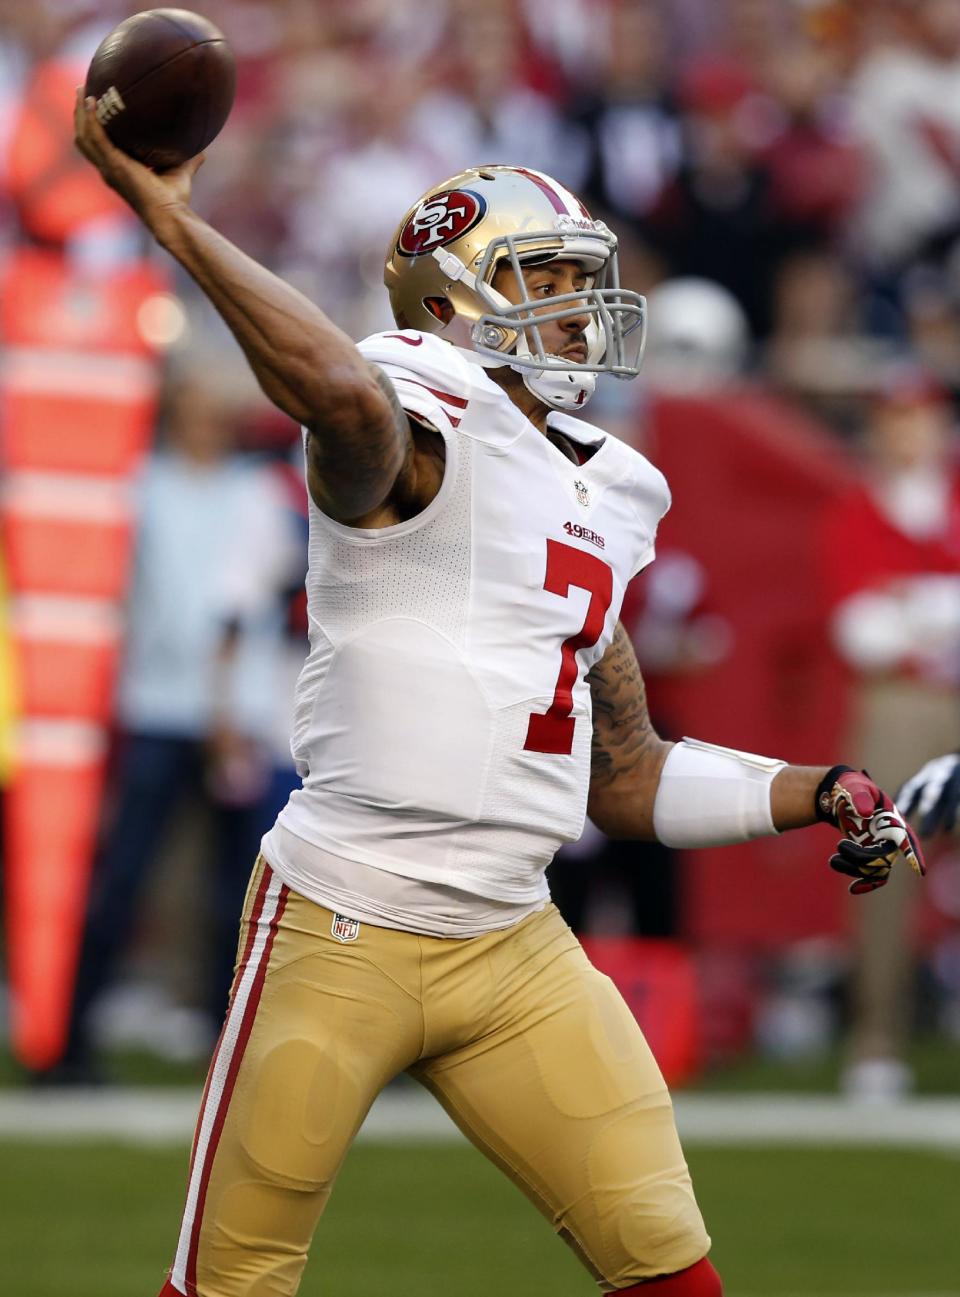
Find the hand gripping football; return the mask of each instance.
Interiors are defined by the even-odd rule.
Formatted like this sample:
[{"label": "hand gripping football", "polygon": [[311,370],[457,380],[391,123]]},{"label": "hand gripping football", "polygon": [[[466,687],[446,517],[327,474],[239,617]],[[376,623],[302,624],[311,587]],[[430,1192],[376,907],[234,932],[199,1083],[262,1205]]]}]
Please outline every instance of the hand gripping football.
[{"label": "hand gripping football", "polygon": [[139,12],[119,24],[99,45],[88,70],[84,94],[97,100],[97,116],[114,145],[157,171],[172,169],[198,154],[220,133],[232,106],[237,82],[234,55],[220,31],[208,19],[184,9],[163,8]]}]

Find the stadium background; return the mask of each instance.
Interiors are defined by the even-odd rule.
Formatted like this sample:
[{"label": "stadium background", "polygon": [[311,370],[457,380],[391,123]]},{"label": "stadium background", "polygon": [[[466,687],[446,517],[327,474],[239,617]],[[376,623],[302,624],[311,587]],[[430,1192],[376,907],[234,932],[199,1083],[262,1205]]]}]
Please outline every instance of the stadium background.
[{"label": "stadium background", "polygon": [[[887,622],[922,626],[918,641],[872,655],[845,633],[840,610],[890,557],[883,526],[856,513],[880,453],[883,413],[913,411],[952,426],[936,471],[953,475],[960,371],[960,5],[954,0],[663,0],[356,0],[196,3],[228,36],[239,58],[238,102],[195,187],[197,209],[248,252],[295,282],[356,338],[390,323],[380,282],[383,249],[399,216],[423,189],[472,161],[511,160],[555,174],[619,231],[624,280],[651,297],[650,352],[644,378],[599,394],[590,415],[647,451],[669,476],[675,499],[655,566],[626,609],[661,728],[809,762],[860,756],[865,713],[880,727],[888,784],[958,741],[960,544],[930,536],[894,556]],[[110,826],[125,725],[116,681],[142,605],[132,602],[143,455],[170,437],[183,391],[231,430],[226,462],[262,482],[295,536],[298,500],[289,475],[297,432],[259,399],[232,342],[206,305],[70,150],[71,95],[102,35],[136,6],[83,0],[0,1],[0,413],[5,586],[3,673],[5,1049],[0,1077],[0,1279],[20,1296],[151,1291],[174,1238],[194,1093],[210,1046],[210,805],[277,797],[278,784],[214,755],[170,829],[127,937],[118,979],[97,1004],[96,1040],[122,1092],[41,1085],[58,1060],[95,842]],[[919,1097],[875,1106],[836,1099],[850,1047],[856,941],[844,887],[825,867],[831,834],[821,829],[749,847],[678,857],[587,839],[555,867],[556,895],[626,989],[679,1082],[681,1128],[731,1294],[960,1295],[960,1254],[950,1222],[960,1135],[960,857],[951,843],[935,843],[929,884],[902,897],[910,972],[908,1062]],[[400,1086],[347,1167],[303,1290],[369,1293],[391,1275],[400,1291],[589,1291],[533,1213]],[[282,731],[296,639],[275,639],[268,712],[239,756],[283,780]],[[296,601],[277,579],[275,618],[296,627]],[[123,1235],[102,1227],[125,1211]]]}]

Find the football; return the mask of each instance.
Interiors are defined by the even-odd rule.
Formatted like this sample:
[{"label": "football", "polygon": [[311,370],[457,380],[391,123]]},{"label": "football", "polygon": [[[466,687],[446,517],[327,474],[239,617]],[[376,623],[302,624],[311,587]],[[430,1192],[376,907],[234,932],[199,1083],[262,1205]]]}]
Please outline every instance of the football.
[{"label": "football", "polygon": [[237,79],[234,56],[222,33],[208,19],[184,9],[162,8],[137,13],[120,23],[101,43],[89,64],[84,93],[95,98],[97,116],[112,141],[125,152],[159,172],[176,167],[203,150],[220,133],[232,107]]}]

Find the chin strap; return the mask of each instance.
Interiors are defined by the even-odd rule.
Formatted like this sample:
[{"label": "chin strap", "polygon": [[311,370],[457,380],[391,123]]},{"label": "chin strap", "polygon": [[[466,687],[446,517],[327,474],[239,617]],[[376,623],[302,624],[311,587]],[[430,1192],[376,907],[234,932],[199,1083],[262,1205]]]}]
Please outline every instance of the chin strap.
[{"label": "chin strap", "polygon": [[[512,364],[511,368],[520,373],[526,387],[537,398],[554,409],[573,410],[582,408],[595,393],[598,373],[569,368],[547,369],[532,369],[526,366]],[[603,352],[603,341],[596,323],[591,320],[586,329],[588,356],[591,363],[599,362]],[[532,358],[529,342],[524,331],[520,331],[515,349],[519,356]],[[567,363],[560,356],[550,356],[560,367]]]},{"label": "chin strap", "polygon": [[581,371],[533,370],[520,366],[510,366],[521,375],[526,387],[536,398],[554,409],[581,409],[595,393],[597,374]]},{"label": "chin strap", "polygon": [[526,387],[536,398],[552,408],[562,410],[576,410],[582,408],[596,391],[597,374],[579,371],[569,372],[534,370],[518,365],[511,365],[509,354],[497,360],[488,354],[479,353],[472,347],[462,345],[454,340],[450,327],[443,332],[469,362],[486,369],[510,368],[520,374]]}]

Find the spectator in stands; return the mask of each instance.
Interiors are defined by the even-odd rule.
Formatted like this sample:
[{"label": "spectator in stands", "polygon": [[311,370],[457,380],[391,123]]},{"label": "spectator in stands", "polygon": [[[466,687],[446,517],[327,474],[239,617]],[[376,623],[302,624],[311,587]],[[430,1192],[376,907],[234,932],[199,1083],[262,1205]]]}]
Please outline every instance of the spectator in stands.
[{"label": "spectator in stands", "polygon": [[769,325],[770,287],[777,248],[771,218],[770,181],[760,159],[760,147],[766,139],[766,106],[748,69],[726,57],[706,56],[688,65],[678,86],[684,133],[684,158],[676,177],[666,187],[642,228],[664,260],[670,276],[693,276],[713,280],[732,292],[746,313],[754,336],[764,337]]},{"label": "spectator in stands", "polygon": [[866,56],[850,84],[854,132],[866,152],[867,186],[851,220],[851,241],[874,279],[874,324],[890,332],[902,332],[899,281],[907,269],[920,260],[932,259],[939,263],[960,234],[960,5],[954,0],[899,0],[893,8],[898,21],[889,38]]},{"label": "spectator in stands", "polygon": [[848,112],[841,91],[838,55],[828,47],[799,37],[780,49],[770,50],[766,88],[773,97],[772,138],[762,154],[770,189],[770,219],[774,223],[781,257],[797,251],[816,250],[831,251],[839,247],[840,236],[862,186],[862,156],[852,137]]},{"label": "spectator in stands", "polygon": [[576,190],[582,184],[584,147],[579,133],[566,127],[554,102],[562,89],[558,73],[533,45],[520,7],[509,0],[499,0],[481,5],[454,5],[444,58],[445,76],[417,105],[412,116],[414,138],[444,157],[450,174],[473,162],[505,159],[549,173]]},{"label": "spectator in stands", "polygon": [[960,242],[951,253],[946,268],[929,263],[915,267],[904,277],[901,294],[909,348],[951,393],[955,401],[960,397]]},{"label": "spectator in stands", "polygon": [[[830,603],[833,642],[854,678],[852,727],[848,748],[872,776],[897,786],[929,759],[954,745],[960,723],[960,484],[951,407],[941,388],[922,370],[908,368],[894,371],[870,410],[866,428],[863,482],[834,503],[824,531],[825,583]],[[851,1094],[867,1098],[890,1098],[907,1090],[911,1075],[902,1057],[908,1032],[913,964],[908,927],[913,895],[908,878],[891,878],[891,885],[857,905],[852,1029],[845,1085]]]},{"label": "spectator in stands", "polygon": [[289,528],[274,479],[231,453],[237,411],[232,401],[198,376],[180,376],[170,401],[167,445],[152,455],[143,477],[138,543],[128,612],[129,626],[118,700],[119,739],[116,785],[92,884],[66,1055],[50,1079],[81,1082],[96,1075],[91,1038],[91,1008],[113,979],[133,927],[139,900],[175,814],[190,796],[201,796],[213,821],[217,843],[211,870],[211,983],[206,998],[212,1031],[222,1016],[233,967],[236,925],[249,866],[265,827],[262,801],[268,794],[272,767],[265,747],[276,699],[275,673],[280,642],[279,610],[274,597],[290,569],[302,563],[301,538]]},{"label": "spectator in stands", "polygon": [[867,334],[858,282],[849,264],[833,251],[813,248],[793,253],[782,262],[774,279],[772,328],[761,362],[770,384],[786,399],[798,404],[842,435],[852,437],[861,425],[864,392],[874,383],[878,371],[893,358],[892,342]]},{"label": "spectator in stands", "polygon": [[573,128],[584,134],[586,152],[582,188],[588,203],[612,213],[618,222],[634,222],[646,216],[657,204],[666,185],[674,179],[682,158],[681,128],[671,89],[671,68],[661,7],[651,0],[634,4],[617,6],[609,16],[606,48],[602,62],[589,79],[574,83],[575,92],[567,108],[567,119]]}]

